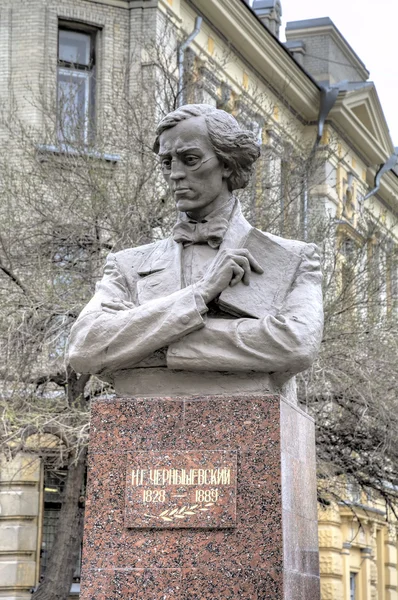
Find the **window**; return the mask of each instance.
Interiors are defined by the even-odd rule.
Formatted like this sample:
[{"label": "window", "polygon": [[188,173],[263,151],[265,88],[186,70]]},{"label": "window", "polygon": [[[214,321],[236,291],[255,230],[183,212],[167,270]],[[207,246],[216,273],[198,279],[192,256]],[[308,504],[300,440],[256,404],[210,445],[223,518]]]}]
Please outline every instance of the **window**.
[{"label": "window", "polygon": [[58,40],[58,59],[57,90],[58,94],[57,121],[58,136],[59,140],[67,145],[75,145],[79,143],[87,144],[92,140],[94,132],[95,112],[95,60],[96,30],[90,29],[72,29],[67,25],[60,25]]},{"label": "window", "polygon": [[344,190],[343,199],[343,216],[347,218],[351,222],[353,222],[354,214],[356,209],[355,202],[355,190],[353,182],[353,173],[348,172],[347,177],[347,181],[345,178],[343,181]]},{"label": "window", "polygon": [[348,237],[344,237],[341,243],[340,250],[343,255],[347,260],[351,260],[351,261],[355,259],[355,243],[353,239]]},{"label": "window", "polygon": [[379,318],[380,304],[383,289],[383,280],[382,276],[383,270],[383,264],[379,239],[377,235],[373,235],[371,239],[368,242],[368,291],[369,316],[374,322]]},{"label": "window", "polygon": [[357,599],[356,590],[357,589],[356,582],[357,574],[352,572],[350,572],[350,600],[355,600]]},{"label": "window", "polygon": [[356,197],[357,201],[357,205],[359,213],[360,216],[362,217],[364,213],[364,201],[363,203],[364,198],[364,194],[359,192],[357,192],[357,196]]},{"label": "window", "polygon": [[352,480],[347,482],[347,492],[348,500],[354,503],[360,503],[361,499],[361,490],[357,482]]},{"label": "window", "polygon": [[210,92],[205,89],[203,89],[202,94],[202,101],[204,104],[208,104],[212,106],[216,107],[217,103],[217,98],[213,96]]},{"label": "window", "polygon": [[[58,522],[62,504],[62,495],[65,485],[66,472],[65,469],[48,470],[45,464],[44,477],[44,503],[42,533],[42,544],[40,556],[40,580],[42,580],[48,566],[49,559],[56,537]],[[79,554],[73,575],[73,581],[71,593],[76,590],[79,591],[79,587],[81,570],[81,548]]]}]

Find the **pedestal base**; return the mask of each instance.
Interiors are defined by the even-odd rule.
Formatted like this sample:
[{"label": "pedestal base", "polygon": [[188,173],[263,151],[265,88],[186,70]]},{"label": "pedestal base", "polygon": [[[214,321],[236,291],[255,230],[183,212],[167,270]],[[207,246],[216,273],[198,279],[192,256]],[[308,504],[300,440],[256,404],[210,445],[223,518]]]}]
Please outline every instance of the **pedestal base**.
[{"label": "pedestal base", "polygon": [[277,396],[242,395],[145,399],[138,398],[99,400],[92,406],[88,493],[86,513],[81,600],[153,599],[172,600],[320,600],[317,533],[314,424],[311,418],[299,409]]}]

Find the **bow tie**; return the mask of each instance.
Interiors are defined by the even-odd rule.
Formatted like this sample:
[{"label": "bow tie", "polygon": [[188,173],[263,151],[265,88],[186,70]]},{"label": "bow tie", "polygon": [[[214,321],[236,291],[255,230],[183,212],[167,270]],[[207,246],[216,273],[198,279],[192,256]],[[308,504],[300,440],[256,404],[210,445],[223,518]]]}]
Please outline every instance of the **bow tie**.
[{"label": "bow tie", "polygon": [[222,242],[226,231],[228,227],[228,220],[219,216],[211,219],[207,222],[184,221],[180,221],[173,227],[173,237],[175,241],[184,245],[188,245],[206,243],[213,248],[218,248]]}]

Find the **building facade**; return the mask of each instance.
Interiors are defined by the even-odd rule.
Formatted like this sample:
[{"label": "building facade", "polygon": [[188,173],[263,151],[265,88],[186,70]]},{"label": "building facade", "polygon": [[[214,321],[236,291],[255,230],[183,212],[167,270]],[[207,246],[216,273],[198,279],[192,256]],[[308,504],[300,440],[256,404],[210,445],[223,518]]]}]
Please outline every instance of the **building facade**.
[{"label": "building facade", "polygon": [[[278,40],[282,7],[279,0],[256,0],[252,3],[240,0],[11,0],[0,0],[0,103],[4,111],[17,110],[20,118],[30,127],[43,131],[43,139],[37,150],[41,157],[74,153],[74,146],[89,146],[94,158],[116,167],[126,151],[124,116],[114,112],[115,101],[125,93],[133,100],[144,95],[147,112],[141,113],[144,129],[150,136],[152,123],[164,112],[182,101],[205,102],[232,112],[258,135],[264,154],[245,198],[253,224],[308,241],[321,241],[316,218],[326,216],[333,225],[332,244],[339,249],[339,265],[343,274],[351,246],[365,240],[370,221],[376,230],[369,252],[387,267],[378,298],[385,315],[394,314],[398,282],[395,250],[398,239],[398,174],[388,168],[371,196],[379,166],[388,163],[394,148],[375,88],[363,63],[329,18],[287,23],[286,45]],[[397,529],[383,505],[350,489],[344,502],[330,501],[319,506],[319,535],[322,600],[398,600],[397,573]],[[38,585],[53,538],[62,485],[62,471],[57,482],[45,478],[43,441],[34,440],[29,451],[1,463],[0,484],[0,597],[22,600]],[[313,171],[300,170],[300,157],[315,158]],[[6,130],[0,131],[0,142],[13,146]],[[164,76],[173,92],[172,103],[165,93]],[[78,594],[78,568],[71,593]],[[101,151],[95,156],[95,145],[101,138]]]}]

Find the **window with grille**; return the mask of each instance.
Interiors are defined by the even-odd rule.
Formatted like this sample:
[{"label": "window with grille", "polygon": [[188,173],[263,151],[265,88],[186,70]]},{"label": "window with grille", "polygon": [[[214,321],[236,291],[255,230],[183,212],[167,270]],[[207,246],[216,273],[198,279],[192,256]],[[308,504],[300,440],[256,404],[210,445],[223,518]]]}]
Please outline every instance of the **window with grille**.
[{"label": "window with grille", "polygon": [[[55,469],[45,470],[44,475],[44,507],[43,514],[40,561],[40,580],[44,577],[48,565],[49,559],[56,537],[58,522],[62,504],[62,496],[65,484],[66,473],[66,469]],[[80,581],[81,561],[81,550],[75,567],[71,592],[78,590],[78,585]]]},{"label": "window with grille", "polygon": [[96,61],[96,39],[98,31],[94,29],[81,26],[74,28],[68,24],[59,24],[58,39],[57,105],[57,119],[58,139],[65,144],[74,146],[78,143],[87,144],[93,139],[95,129],[96,79],[95,75]]}]

